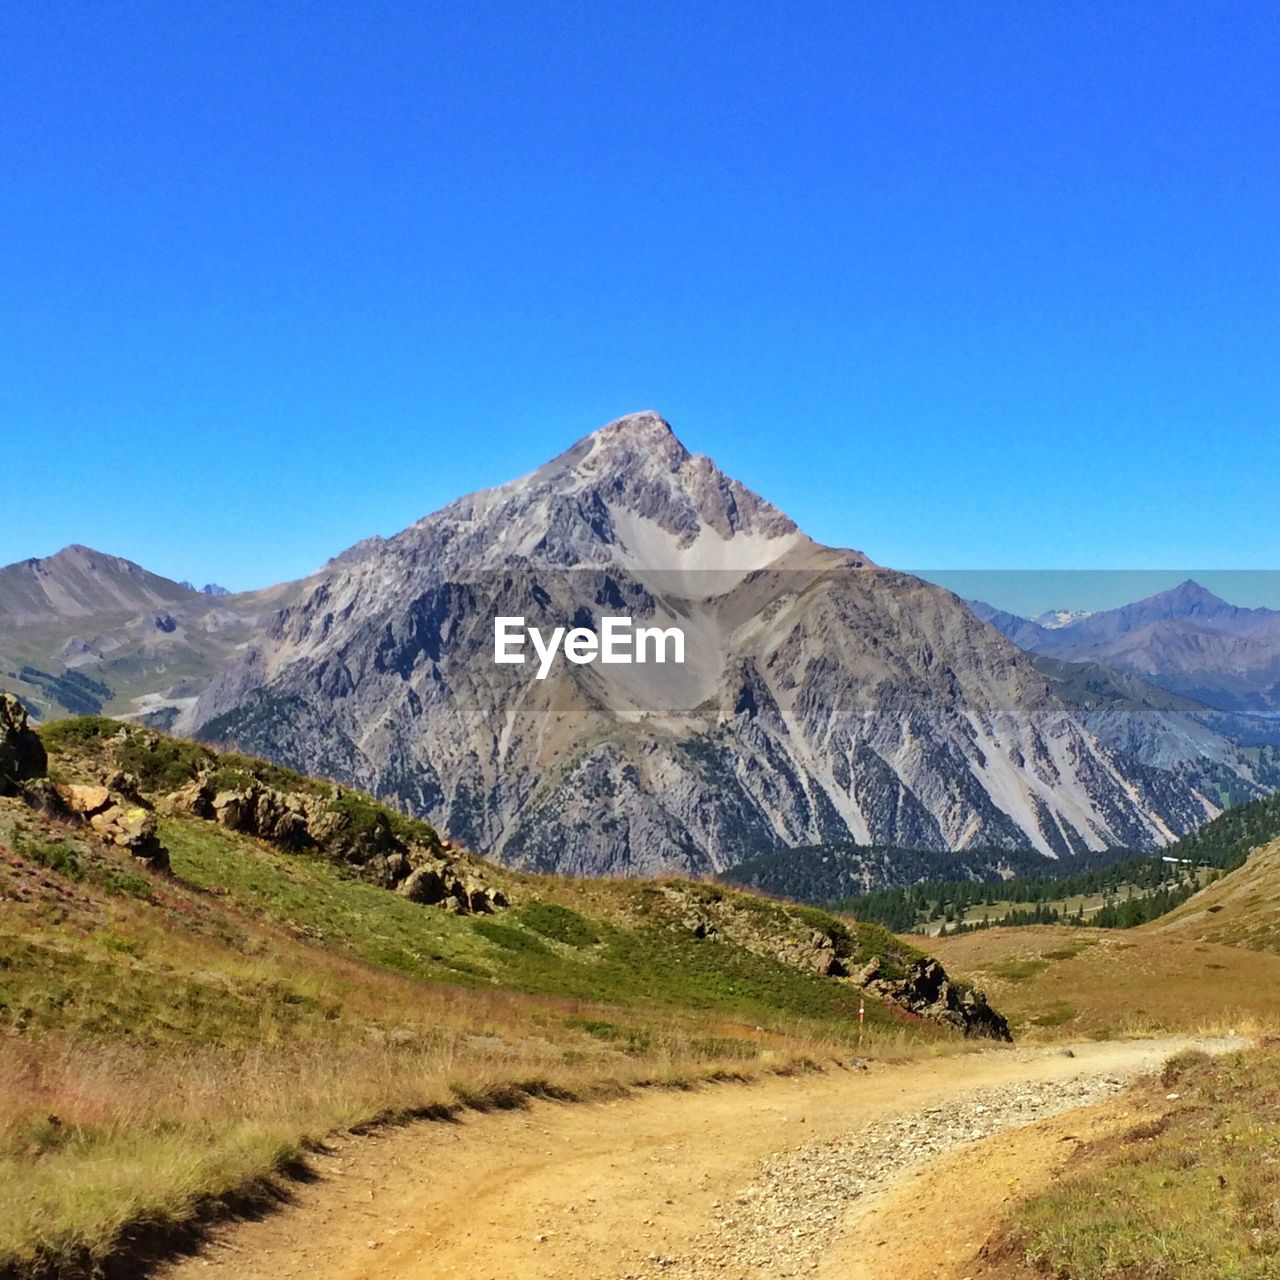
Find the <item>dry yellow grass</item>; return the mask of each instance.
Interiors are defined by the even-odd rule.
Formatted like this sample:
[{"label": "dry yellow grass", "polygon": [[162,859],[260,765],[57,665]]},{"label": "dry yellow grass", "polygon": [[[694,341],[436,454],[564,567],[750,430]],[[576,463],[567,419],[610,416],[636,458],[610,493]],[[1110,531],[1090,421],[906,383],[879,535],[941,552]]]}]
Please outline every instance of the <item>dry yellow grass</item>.
[{"label": "dry yellow grass", "polygon": [[1270,1031],[1280,1027],[1280,841],[1276,841],[1253,854],[1247,864],[1196,894],[1178,909],[1148,925],[1128,930],[1104,930],[1062,926],[998,928],[935,941],[934,949],[948,969],[979,982],[1023,1038],[1164,1034],[1177,1032]]},{"label": "dry yellow grass", "polygon": [[1197,894],[1172,912],[1152,923],[1149,929],[1153,932],[1255,950],[1280,952],[1280,840],[1275,840],[1255,850],[1244,865]]},{"label": "dry yellow grass", "polygon": [[[38,818],[16,801],[0,801],[0,1159],[0,1269],[91,1267],[148,1224],[177,1224],[199,1217],[221,1197],[245,1194],[336,1129],[466,1107],[516,1106],[531,1096],[592,1097],[642,1086],[683,1087],[702,1080],[798,1070],[853,1053],[857,1035],[843,987],[717,942],[704,947],[646,916],[626,886],[585,887],[573,911],[535,918],[528,903],[498,918],[455,918],[352,880],[322,860],[296,858],[198,822],[167,824],[176,877],[145,876],[81,830]],[[956,1050],[965,1043],[933,1026],[907,1026],[876,1005],[862,1051],[885,1059]],[[608,989],[610,1002],[582,994]]]},{"label": "dry yellow grass", "polygon": [[1011,1280],[1051,1275],[1067,1280],[1170,1280],[1175,1277],[1233,1280],[1271,1280],[1280,1273],[1280,1165],[1276,1161],[1275,1135],[1280,1109],[1280,1060],[1273,1046],[1215,1060],[1194,1052],[1178,1055],[1134,1100],[1147,1114],[1140,1123],[1082,1146],[1069,1161],[1067,1171],[1053,1186],[1014,1209],[985,1252],[996,1268],[979,1272]]},{"label": "dry yellow grass", "polygon": [[[447,1114],[460,1107],[510,1106],[536,1095],[594,1097],[639,1085],[682,1085],[723,1076],[798,1069],[829,1057],[833,1045],[799,1038],[745,1061],[711,1056],[685,1030],[671,1028],[640,1056],[581,1051],[566,1043],[526,1036],[516,1042],[454,1029],[430,1045],[352,1044],[317,1053],[312,1047],[165,1050],[45,1036],[34,1042],[0,1038],[0,1191],[0,1260],[31,1264],[40,1258],[69,1262],[101,1254],[139,1221],[183,1221],[212,1196],[251,1188],[266,1174],[280,1170],[328,1132],[400,1115]],[[509,1036],[513,1023],[498,1020]]]}]

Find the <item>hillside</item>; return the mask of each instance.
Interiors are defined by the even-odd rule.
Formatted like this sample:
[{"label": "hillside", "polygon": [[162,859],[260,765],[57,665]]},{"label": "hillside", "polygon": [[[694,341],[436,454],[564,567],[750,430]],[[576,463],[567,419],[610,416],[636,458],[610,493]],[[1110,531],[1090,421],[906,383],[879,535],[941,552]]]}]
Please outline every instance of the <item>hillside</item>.
[{"label": "hillside", "polygon": [[1271,1029],[1280,1023],[1280,799],[1271,797],[1225,814],[1181,843],[1182,854],[1228,870],[1167,914],[1136,928],[1119,930],[1069,926],[998,927],[928,942],[948,967],[983,984],[1018,1032],[1041,1028],[1045,1034],[1106,1036],[1124,1033],[1253,1027]]},{"label": "hillside", "polygon": [[251,1190],[332,1128],[467,1106],[516,1105],[524,1095],[587,1096],[638,1085],[783,1070],[848,1056],[858,1041],[858,1004],[866,1003],[865,1053],[892,1055],[959,1048],[967,1030],[1002,1035],[1002,1023],[972,991],[883,930],[717,888],[678,882],[578,882],[517,874],[480,861],[441,840],[432,829],[330,784],[103,719],[65,720],[33,736],[13,701],[5,700],[0,833],[0,1072],[13,1083],[0,1101],[0,1271],[44,1259],[57,1273],[141,1243],[133,1224],[190,1221]]},{"label": "hillside", "polygon": [[1035,665],[1049,680],[1057,694],[1102,744],[1146,765],[1175,771],[1224,808],[1263,795],[1280,785],[1280,719],[1229,712],[1166,690],[1160,686],[1097,661],[1069,661],[1033,652]]},{"label": "hillside", "polygon": [[1091,1140],[1078,1145],[1045,1187],[1022,1203],[1003,1207],[1004,1223],[987,1242],[974,1273],[990,1280],[1027,1280],[1048,1275],[1080,1280],[1110,1280],[1118,1275],[1143,1280],[1177,1276],[1265,1280],[1277,1273],[1280,1245],[1276,1213],[1279,1185],[1273,1141],[1280,1118],[1280,1056],[1271,1040],[1257,1049],[1216,1059],[1194,1049],[1179,1053],[1131,1096],[1128,1113]]},{"label": "hillside", "polygon": [[850,900],[875,891],[901,889],[905,893],[909,886],[964,882],[996,884],[1011,876],[1029,877],[1079,874],[1091,868],[1110,865],[1131,856],[1122,850],[1105,851],[1058,862],[1028,851],[979,848],[950,852],[835,842],[760,853],[727,869],[719,877],[723,882],[763,893],[819,905]]},{"label": "hillside", "polygon": [[1250,851],[1280,835],[1280,797],[1272,795],[1234,807],[1154,855],[1115,850],[1064,861],[1047,862],[1032,855],[992,850],[973,850],[951,854],[839,844],[763,854],[738,865],[721,875],[724,882],[849,913],[860,919],[878,921],[899,932],[939,933],[941,926],[1075,922],[1127,928],[1164,915],[1220,872],[1243,863]]},{"label": "hillside", "polygon": [[0,625],[25,624],[131,615],[148,610],[159,610],[187,601],[196,593],[193,589],[152,573],[127,559],[98,552],[85,546],[73,545],[47,558],[33,558],[0,568]]},{"label": "hillside", "polygon": [[109,713],[163,726],[171,725],[233,653],[303,588],[299,583],[232,595],[163,578],[128,560],[83,546],[70,546],[50,557],[26,560],[0,568],[0,687],[19,697],[34,715],[46,722],[70,715]]},{"label": "hillside", "polygon": [[1244,866],[1204,889],[1175,910],[1157,921],[1152,927],[1162,933],[1209,943],[1220,943],[1280,954],[1280,839],[1275,839],[1252,852]]}]

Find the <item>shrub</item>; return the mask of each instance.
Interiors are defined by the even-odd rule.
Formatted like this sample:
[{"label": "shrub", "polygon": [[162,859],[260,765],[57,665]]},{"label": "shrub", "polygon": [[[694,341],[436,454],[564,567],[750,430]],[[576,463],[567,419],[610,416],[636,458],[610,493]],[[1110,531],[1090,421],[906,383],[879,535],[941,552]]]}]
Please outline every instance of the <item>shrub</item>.
[{"label": "shrub", "polygon": [[68,746],[81,744],[114,736],[124,727],[119,721],[96,715],[70,717],[39,728],[39,734],[47,749],[56,750]]},{"label": "shrub", "polygon": [[535,936],[515,927],[486,920],[478,920],[473,923],[475,931],[492,943],[510,952],[530,954],[548,954],[548,948]]},{"label": "shrub", "polygon": [[116,759],[120,767],[134,775],[143,789],[156,792],[170,792],[184,786],[214,762],[214,753],[208,748],[196,743],[153,735],[131,734],[116,750]]},{"label": "shrub", "polygon": [[595,944],[601,942],[601,935],[586,919],[570,909],[551,903],[534,900],[519,910],[519,919],[528,928],[543,936],[570,946],[579,947]]}]

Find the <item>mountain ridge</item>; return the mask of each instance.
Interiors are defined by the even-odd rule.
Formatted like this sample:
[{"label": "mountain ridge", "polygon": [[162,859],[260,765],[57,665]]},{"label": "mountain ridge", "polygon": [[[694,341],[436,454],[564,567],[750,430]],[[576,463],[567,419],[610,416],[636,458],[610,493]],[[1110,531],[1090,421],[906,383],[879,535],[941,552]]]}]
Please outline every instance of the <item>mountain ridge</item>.
[{"label": "mountain ridge", "polygon": [[0,568],[0,621],[10,624],[27,624],[55,618],[89,618],[109,614],[124,614],[152,608],[161,608],[199,594],[178,583],[151,572],[132,561],[79,544],[70,544],[49,557],[32,557]]},{"label": "mountain ridge", "polygon": [[[1215,727],[1187,723],[1187,707],[1155,705],[1154,693],[1112,688],[1079,670],[1045,669],[943,588],[874,563],[860,551],[816,544],[782,511],[684,446],[661,415],[650,410],[617,418],[518,479],[459,498],[389,537],[370,537],[332,558],[308,580],[221,598],[191,592],[163,613],[144,612],[106,633],[63,636],[57,658],[109,684],[113,705],[159,727],[231,744],[364,789],[434,822],[465,843],[519,867],[581,874],[712,873],[762,851],[834,841],[935,850],[1028,849],[1060,857],[1117,846],[1157,846],[1211,816],[1229,793],[1255,794],[1255,772]],[[526,616],[532,624],[591,626],[609,612],[682,627],[690,656],[682,667],[567,667],[543,682],[492,664],[493,617]]]},{"label": "mountain ridge", "polygon": [[1280,611],[1232,605],[1189,578],[1173,588],[1117,608],[1097,611],[1053,629],[977,601],[968,602],[975,612],[1022,647],[1035,653],[1076,662],[1099,662],[1204,703],[1219,711],[1274,717],[1280,716]]}]

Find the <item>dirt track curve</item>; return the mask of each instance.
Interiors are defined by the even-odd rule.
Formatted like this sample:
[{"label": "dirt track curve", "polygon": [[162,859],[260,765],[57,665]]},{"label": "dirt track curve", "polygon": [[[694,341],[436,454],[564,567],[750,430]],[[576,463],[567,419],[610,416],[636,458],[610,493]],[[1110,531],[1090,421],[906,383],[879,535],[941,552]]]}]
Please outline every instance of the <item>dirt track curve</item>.
[{"label": "dirt track curve", "polygon": [[707,1087],[687,1092],[653,1091],[598,1105],[538,1102],[519,1112],[468,1116],[453,1124],[426,1122],[338,1141],[315,1161],[316,1181],[298,1186],[293,1204],[260,1220],[225,1225],[199,1255],[165,1268],[162,1280],[608,1280],[721,1276],[729,1280],[805,1276],[890,1280],[979,1275],[971,1262],[1005,1201],[1051,1177],[1073,1140],[1123,1118],[1124,1100],[1108,1103],[1126,1083],[1191,1044],[1219,1052],[1245,1046],[1244,1040],[1175,1038],[1043,1048],[993,1050],[951,1058]]}]

